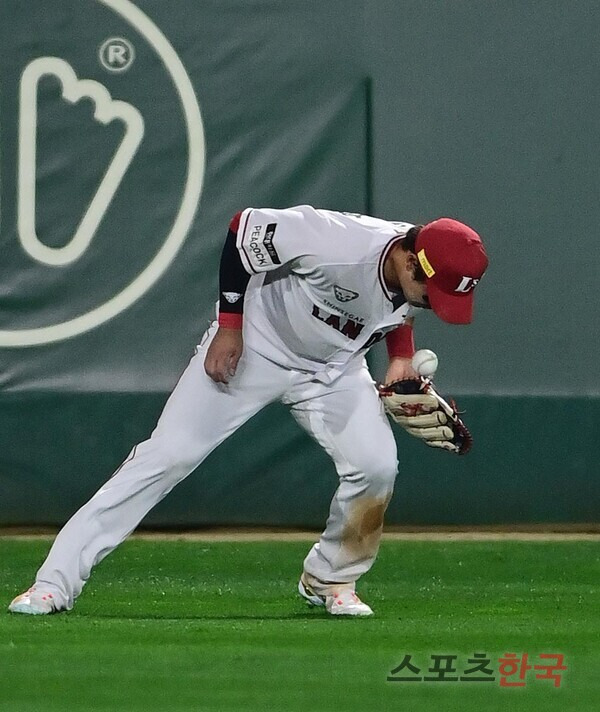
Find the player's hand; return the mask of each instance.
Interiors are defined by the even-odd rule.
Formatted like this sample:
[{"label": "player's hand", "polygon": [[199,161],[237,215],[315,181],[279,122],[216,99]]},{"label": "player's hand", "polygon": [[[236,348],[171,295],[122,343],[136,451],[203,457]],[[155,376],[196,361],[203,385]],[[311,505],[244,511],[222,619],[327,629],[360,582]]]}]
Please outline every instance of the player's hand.
[{"label": "player's hand", "polygon": [[229,328],[219,327],[211,343],[208,348],[204,364],[206,373],[217,383],[228,383],[229,379],[234,375],[243,349],[243,345],[242,330]]},{"label": "player's hand", "polygon": [[389,384],[396,381],[408,379],[420,379],[419,375],[412,366],[412,358],[394,357],[390,359],[385,379],[385,384]]}]

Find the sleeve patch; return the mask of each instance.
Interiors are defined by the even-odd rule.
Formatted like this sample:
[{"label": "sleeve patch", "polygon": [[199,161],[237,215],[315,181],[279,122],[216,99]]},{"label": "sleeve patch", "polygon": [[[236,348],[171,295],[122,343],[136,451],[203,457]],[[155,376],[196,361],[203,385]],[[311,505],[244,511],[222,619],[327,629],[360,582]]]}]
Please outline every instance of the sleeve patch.
[{"label": "sleeve patch", "polygon": [[273,240],[277,225],[277,223],[272,223],[267,225],[264,241],[265,248],[271,259],[274,264],[282,264],[274,244],[273,246]]},{"label": "sleeve patch", "polygon": [[267,270],[282,263],[278,253],[273,243],[275,233],[278,223],[258,224],[252,221],[246,226],[243,237],[242,244],[244,252],[254,271],[260,271]]}]

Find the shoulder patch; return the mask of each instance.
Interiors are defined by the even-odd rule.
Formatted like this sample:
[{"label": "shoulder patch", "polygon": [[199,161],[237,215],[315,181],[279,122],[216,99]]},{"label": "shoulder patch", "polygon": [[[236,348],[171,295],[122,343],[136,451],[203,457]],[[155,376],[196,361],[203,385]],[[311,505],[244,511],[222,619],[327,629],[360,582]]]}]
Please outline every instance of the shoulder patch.
[{"label": "shoulder patch", "polygon": [[270,223],[265,225],[264,223],[251,221],[246,223],[242,237],[239,245],[243,251],[247,259],[252,270],[256,273],[260,271],[267,270],[277,265],[283,264],[273,242],[275,233],[277,227],[277,223]]},{"label": "shoulder patch", "polygon": [[274,244],[273,246],[273,240],[277,225],[277,223],[272,223],[267,225],[267,226],[263,243],[267,252],[272,260],[273,264],[282,264]]}]

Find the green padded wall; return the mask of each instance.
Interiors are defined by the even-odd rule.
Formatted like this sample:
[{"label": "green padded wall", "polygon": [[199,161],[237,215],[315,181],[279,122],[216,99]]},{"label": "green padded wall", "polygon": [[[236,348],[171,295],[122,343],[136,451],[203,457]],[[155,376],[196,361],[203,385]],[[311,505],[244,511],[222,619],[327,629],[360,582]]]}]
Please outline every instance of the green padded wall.
[{"label": "green padded wall", "polygon": [[[599,57],[597,50],[598,3],[442,1],[243,0],[54,0],[4,0],[0,5],[0,234],[2,274],[0,285],[0,524],[61,524],[110,475],[137,441],[146,438],[214,310],[220,250],[230,215],[248,205],[282,206],[303,203],[418,222],[449,214],[470,223],[483,234],[492,264],[478,291],[476,322],[468,327],[450,327],[427,315],[416,326],[418,345],[435,349],[440,357],[439,387],[458,397],[476,437],[475,451],[465,459],[430,451],[398,432],[401,472],[388,516],[389,523],[454,524],[598,521],[600,489],[594,446],[600,438],[599,305],[594,291],[597,274]],[[336,478],[328,459],[276,405],[253,419],[147,517],[147,525],[273,524],[321,526]],[[374,374],[384,375],[384,348],[370,357]]]}]

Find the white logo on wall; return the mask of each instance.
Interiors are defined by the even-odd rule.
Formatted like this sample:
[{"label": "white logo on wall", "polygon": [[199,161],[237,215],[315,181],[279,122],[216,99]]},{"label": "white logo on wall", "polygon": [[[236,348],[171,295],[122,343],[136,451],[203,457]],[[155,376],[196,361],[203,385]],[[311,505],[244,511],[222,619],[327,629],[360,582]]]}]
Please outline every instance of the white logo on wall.
[{"label": "white logo on wall", "polygon": [[[43,264],[55,266],[66,265],[80,258],[89,246],[139,147],[144,134],[144,121],[138,110],[126,102],[113,100],[102,84],[91,80],[80,80],[67,62],[57,58],[43,57],[31,62],[24,71],[21,79],[18,188],[18,235],[23,248],[34,259]],[[64,99],[73,104],[84,98],[90,98],[95,104],[94,120],[106,124],[119,118],[125,126],[124,137],[74,235],[67,244],[59,248],[48,247],[41,242],[36,233],[36,186],[37,100],[39,79],[45,75],[53,75],[61,81]]]},{"label": "white logo on wall", "polygon": [[[106,87],[98,81],[81,76],[65,58],[54,56],[40,56],[29,62],[22,72],[20,81],[17,186],[17,238],[25,253],[37,263],[52,269],[64,269],[76,263],[86,254],[144,141],[145,127],[143,112],[131,103],[114,98]],[[36,187],[38,116],[38,86],[43,77],[52,77],[59,80],[63,99],[71,105],[92,100],[94,120],[105,126],[117,120],[124,129],[121,140],[72,235],[65,235],[60,248],[44,244],[38,233]],[[147,42],[160,58],[175,88],[181,107],[187,142],[187,164],[179,206],[158,251],[130,282],[102,304],[63,322],[30,328],[0,331],[0,346],[9,347],[29,346],[63,340],[88,331],[112,318],[133,304],[160,278],[171,263],[188,235],[200,198],[205,162],[204,135],[200,111],[192,84],[180,59],[167,39],[156,25],[129,0],[92,0],[116,13]],[[134,61],[135,51],[132,43],[122,37],[112,37],[98,48],[98,58],[104,69],[116,74],[126,72]]]}]

